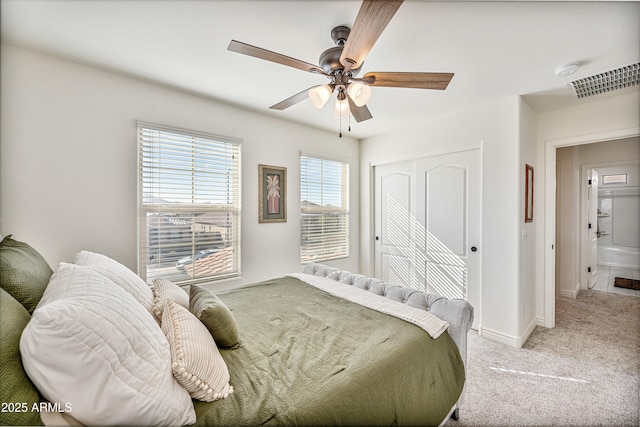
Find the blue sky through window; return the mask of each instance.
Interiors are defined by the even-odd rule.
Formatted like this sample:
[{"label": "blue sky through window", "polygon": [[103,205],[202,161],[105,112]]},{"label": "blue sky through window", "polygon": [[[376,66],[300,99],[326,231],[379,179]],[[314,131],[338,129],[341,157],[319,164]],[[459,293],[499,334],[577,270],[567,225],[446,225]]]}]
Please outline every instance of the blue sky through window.
[{"label": "blue sky through window", "polygon": [[328,206],[343,207],[343,196],[342,192],[343,180],[348,177],[348,165],[341,162],[301,156],[301,200],[310,202],[320,206]]}]

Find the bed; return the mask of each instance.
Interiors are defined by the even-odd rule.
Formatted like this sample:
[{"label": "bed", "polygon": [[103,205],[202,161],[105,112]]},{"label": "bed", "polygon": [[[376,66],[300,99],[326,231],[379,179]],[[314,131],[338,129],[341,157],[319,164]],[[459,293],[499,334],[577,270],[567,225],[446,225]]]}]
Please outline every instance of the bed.
[{"label": "bed", "polygon": [[[224,385],[206,399],[201,387],[192,390],[182,382],[174,361],[161,369],[168,353],[177,351],[171,342],[179,336],[165,327],[180,306],[172,301],[164,304],[165,313],[153,313],[158,300],[149,301],[146,289],[131,297],[112,289],[117,278],[104,278],[116,269],[131,279],[126,268],[111,260],[90,272],[86,266],[61,265],[45,285],[41,298],[30,299],[21,312],[11,301],[12,310],[6,310],[15,291],[3,281],[2,302],[2,328],[3,360],[13,355],[4,350],[5,342],[17,339],[7,333],[7,313],[11,312],[13,328],[26,330],[11,363],[22,360],[21,376],[13,371],[9,388],[3,385],[3,402],[26,402],[28,411],[2,411],[3,424],[39,424],[61,414],[65,420],[79,421],[84,424],[117,424],[125,421],[156,425],[177,424],[222,425],[440,425],[456,414],[464,393],[466,350],[466,337],[473,319],[473,308],[463,300],[451,300],[316,263],[307,264],[301,272],[216,294],[217,307],[223,307],[237,337],[219,348],[206,347],[197,363],[207,363],[218,356],[217,378]],[[93,383],[77,375],[79,362],[72,363],[73,354],[67,354],[54,374],[72,377],[62,391],[76,387],[83,392],[64,396],[52,395],[48,374],[38,375],[39,364],[50,364],[55,355],[40,356],[51,320],[40,314],[57,305],[66,313],[76,298],[84,298],[73,313],[96,302],[101,310],[112,301],[139,314],[127,335],[142,329],[146,341],[153,341],[150,355],[144,355],[135,367],[125,366],[128,382],[132,373],[146,369],[144,363],[157,357],[153,367],[161,371],[163,384],[138,386],[131,398],[120,389],[111,390],[103,367],[94,365]],[[92,300],[86,287],[76,292],[65,277],[63,297],[55,297],[55,288],[64,271],[83,274],[80,287],[92,282],[90,289],[100,289]],[[108,328],[88,328],[86,343],[113,340],[93,336]],[[153,326],[159,314],[169,346]],[[130,405],[130,401],[145,393],[149,395],[144,404]],[[179,351],[187,352],[186,333],[183,329]],[[137,355],[125,358],[119,355],[113,363],[126,364]],[[5,265],[8,258],[4,239],[0,249]],[[103,386],[92,391],[93,384],[104,374]],[[177,294],[166,298],[178,300],[185,296],[167,284]],[[174,407],[179,407],[173,418],[162,418]],[[194,301],[194,292],[203,293],[203,288],[194,286],[189,296]],[[139,346],[141,340],[129,338],[128,347]],[[32,402],[48,403],[34,412]],[[173,373],[172,384],[167,384],[167,372]],[[196,310],[193,317],[208,323]],[[218,318],[214,323],[219,326],[226,323]],[[8,375],[2,362],[3,380]],[[74,338],[83,333],[74,330]],[[66,371],[65,365],[76,365]],[[200,339],[194,345],[204,345]],[[31,386],[30,394],[23,391]]]}]

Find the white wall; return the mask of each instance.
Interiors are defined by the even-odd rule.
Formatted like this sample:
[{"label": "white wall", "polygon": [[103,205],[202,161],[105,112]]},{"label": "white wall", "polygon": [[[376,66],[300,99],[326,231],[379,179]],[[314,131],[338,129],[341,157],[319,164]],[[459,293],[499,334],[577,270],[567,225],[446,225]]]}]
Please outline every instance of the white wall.
[{"label": "white wall", "polygon": [[[242,278],[224,284],[231,286],[257,281],[299,270],[299,155],[301,150],[345,158],[351,165],[351,229],[350,257],[330,264],[357,272],[359,261],[359,142],[354,139],[290,123],[279,119],[157,85],[3,44],[1,62],[0,233],[33,244],[54,267],[59,261],[68,261],[81,249],[105,253],[135,270],[137,251],[137,150],[136,119],[243,139],[242,154]],[[257,177],[259,163],[288,167],[288,222],[275,224],[258,224]]]},{"label": "white wall", "polygon": [[547,163],[548,153],[555,151],[557,147],[599,142],[607,140],[618,139],[637,135],[640,129],[640,91],[624,91],[620,95],[598,96],[582,101],[576,101],[576,106],[540,113],[537,121],[538,161],[545,168],[537,175],[539,184],[536,191],[536,197],[540,202],[533,213],[544,221],[537,229],[537,258],[543,261],[545,272],[537,277],[537,317],[545,319],[546,325],[553,316],[555,303],[551,303],[550,295],[554,288],[552,284],[554,274],[552,270],[554,254],[550,247],[554,243],[555,229],[555,221],[550,222],[556,214],[547,212],[547,204],[554,204],[555,172],[556,165]]},{"label": "white wall", "polygon": [[[523,345],[526,340],[533,331],[537,325],[536,312],[536,278],[538,274],[538,265],[536,257],[536,248],[537,244],[536,231],[541,218],[534,213],[533,222],[525,222],[525,201],[526,197],[525,188],[526,165],[532,166],[534,172],[533,189],[537,188],[540,169],[537,160],[536,122],[537,116],[531,107],[521,99],[520,104],[520,139],[520,146],[519,203],[519,216],[520,232],[519,255],[518,304],[518,328],[519,346]],[[533,202],[533,208],[539,202],[535,196]]]},{"label": "white wall", "polygon": [[368,274],[373,274],[372,253],[372,229],[371,164],[405,157],[410,154],[421,156],[426,153],[443,151],[457,147],[464,147],[482,142],[483,205],[482,212],[482,244],[479,248],[482,254],[482,307],[476,307],[476,316],[481,316],[481,326],[483,333],[492,338],[518,346],[518,251],[522,208],[520,208],[521,174],[519,139],[520,102],[518,97],[510,97],[454,114],[433,119],[421,125],[396,132],[363,140],[361,148],[361,257],[362,261],[360,270]]},{"label": "white wall", "polygon": [[575,297],[580,284],[580,249],[579,245],[580,237],[581,214],[580,203],[580,164],[578,146],[558,148],[556,156],[556,246],[555,250],[556,256],[555,287],[557,296]]}]

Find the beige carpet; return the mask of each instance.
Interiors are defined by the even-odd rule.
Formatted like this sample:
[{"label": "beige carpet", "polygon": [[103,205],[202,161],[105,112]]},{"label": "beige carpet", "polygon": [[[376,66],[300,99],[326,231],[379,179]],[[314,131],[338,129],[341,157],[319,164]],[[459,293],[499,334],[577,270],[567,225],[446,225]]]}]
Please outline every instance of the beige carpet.
[{"label": "beige carpet", "polygon": [[552,329],[537,327],[522,349],[515,349],[480,337],[472,330],[469,337],[467,394],[460,411],[460,421],[449,421],[448,426],[506,426],[519,425],[542,426],[640,426],[640,298],[589,290],[580,292],[577,299],[556,298],[556,327]]}]

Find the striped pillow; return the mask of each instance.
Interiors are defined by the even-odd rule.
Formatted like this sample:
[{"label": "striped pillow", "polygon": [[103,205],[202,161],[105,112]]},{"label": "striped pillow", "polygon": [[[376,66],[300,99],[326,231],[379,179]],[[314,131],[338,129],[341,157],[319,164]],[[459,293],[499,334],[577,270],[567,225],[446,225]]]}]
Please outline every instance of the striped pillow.
[{"label": "striped pillow", "polygon": [[233,392],[233,388],[229,383],[230,378],[227,366],[207,328],[187,309],[169,299],[165,303],[161,325],[170,345],[173,374],[179,383],[188,391],[192,398],[208,402],[228,397]]}]

